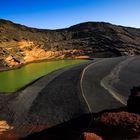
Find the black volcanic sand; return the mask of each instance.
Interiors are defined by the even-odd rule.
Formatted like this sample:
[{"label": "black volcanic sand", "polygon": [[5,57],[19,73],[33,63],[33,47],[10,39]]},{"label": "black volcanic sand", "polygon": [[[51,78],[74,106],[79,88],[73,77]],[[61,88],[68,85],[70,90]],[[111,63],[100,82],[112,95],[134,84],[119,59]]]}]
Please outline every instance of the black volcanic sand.
[{"label": "black volcanic sand", "polygon": [[[134,77],[130,76],[126,76],[123,78],[127,78],[130,81],[134,81],[132,83],[130,82],[128,86],[124,81],[123,85],[121,79],[120,80],[122,89],[128,88],[130,90],[132,86],[136,86],[135,85],[135,84],[139,84],[139,76],[135,77],[136,72],[140,75],[139,70],[140,65],[138,65],[139,62],[140,64],[140,58],[139,56],[137,57],[124,57],[112,58],[101,60],[96,63],[91,64],[91,65],[86,71],[84,75],[83,82],[84,94],[91,108],[93,114],[94,113],[98,113],[104,111],[102,110],[106,111],[123,107],[127,106],[122,101],[127,102],[127,100],[130,94],[130,92],[124,93],[123,92],[118,90],[118,94],[113,93],[119,98],[120,98],[124,97],[121,102],[115,98],[110,94],[108,90],[106,90],[101,86],[101,82],[103,78],[109,75],[113,72],[118,69],[119,73],[118,72],[118,76],[125,70],[125,72],[130,71],[135,68],[135,73],[132,72],[131,75],[134,75]],[[40,96],[37,97],[31,109],[30,110],[30,115],[33,115],[32,121],[33,120],[36,113],[34,113],[39,111],[39,112],[34,121],[43,119],[43,117],[47,118],[48,119],[49,114],[51,114],[51,118],[53,121],[56,120],[58,121],[61,115],[62,113],[64,117],[65,118],[69,117],[73,115],[70,111],[74,111],[75,113],[80,111],[83,115],[84,114],[86,113],[81,110],[84,109],[86,105],[87,106],[80,98],[78,99],[77,97],[78,93],[81,97],[82,96],[80,92],[74,92],[78,90],[77,89],[73,88],[80,79],[77,79],[77,74],[78,76],[79,70],[77,69],[72,69],[69,71],[65,72],[50,83],[41,92]],[[118,77],[112,75],[114,82],[117,78],[117,81],[115,84],[119,84]],[[72,123],[73,129],[78,127],[77,123]],[[112,84],[109,88],[115,88],[114,84]],[[86,119],[85,118],[82,122],[83,126]],[[79,129],[82,128],[87,128],[85,127],[81,127],[79,124]],[[65,131],[61,131],[61,132],[64,136]],[[130,66],[131,63],[131,67],[127,70],[128,65]],[[49,108],[48,109],[48,105],[43,106],[45,105],[43,104],[49,104]],[[49,95],[45,95],[46,92]],[[51,96],[53,97],[51,98],[47,98]],[[48,113],[44,112],[44,110],[48,112]],[[74,116],[76,117],[71,117],[74,118],[79,116]],[[50,111],[50,108],[54,108],[52,109]],[[89,118],[89,124],[90,122],[91,118],[90,120]],[[62,83],[66,83],[67,84],[62,84]],[[48,122],[46,121],[45,125]],[[137,65],[133,65],[133,64],[137,64]],[[129,86],[131,84],[130,83],[133,85]],[[76,86],[77,88],[79,85]],[[80,103],[77,102],[80,101]],[[42,109],[42,111],[39,110]],[[121,96],[118,95],[123,95]],[[81,108],[78,107],[83,107]],[[89,114],[89,109],[88,112]],[[74,126],[76,125],[77,127]]]},{"label": "black volcanic sand", "polygon": [[[73,130],[77,129],[78,133],[88,128],[94,116],[89,115],[85,115],[91,113],[88,107],[87,101],[89,105],[92,112],[96,117],[96,113],[109,110],[116,109],[121,107],[125,107],[126,105],[119,101],[119,97],[123,101],[121,97],[125,95],[127,99],[130,93],[124,94],[122,96],[118,96],[121,92],[111,94],[109,90],[105,90],[101,84],[102,79],[106,78],[105,80],[107,84],[109,80],[113,80],[108,77],[112,71],[114,72],[118,68],[119,72],[113,81],[117,81],[115,84],[119,83],[118,78],[119,74],[125,70],[126,72],[126,66],[131,62],[131,68],[129,70],[133,69],[133,72],[131,74],[139,73],[139,69],[140,65],[138,65],[140,57],[120,57],[117,58],[113,58],[101,59],[96,62],[91,63],[91,62],[81,64],[57,71],[53,73],[38,80],[34,83],[28,87],[12,95],[1,95],[1,100],[0,104],[1,106],[0,110],[1,116],[1,120],[5,120],[11,125],[18,129],[19,127],[31,125],[36,126],[42,125],[47,127],[58,126],[66,122],[72,121],[73,119],[83,117],[81,116],[86,116],[86,118],[77,120],[67,126],[66,133],[67,135],[68,129]],[[82,83],[82,87],[84,91],[84,97],[81,91],[80,80],[82,75],[83,69],[88,66],[84,74],[84,77]],[[130,78],[130,81],[135,81],[131,84],[139,82],[138,77],[132,78],[131,76],[127,76],[127,78]],[[20,138],[34,132],[31,130],[28,132],[24,132],[20,134]],[[112,87],[115,88],[114,84],[108,85],[110,84],[105,85],[112,91]],[[127,83],[121,85],[123,89],[127,88]],[[137,64],[135,67],[132,63]],[[65,128],[62,127],[63,131]],[[132,59],[132,61],[128,61]],[[52,129],[46,130],[48,131]]]},{"label": "black volcanic sand", "polygon": [[[83,86],[85,94],[85,96],[87,99],[93,112],[99,112],[103,110],[117,108],[127,105],[127,101],[130,94],[130,90],[135,86],[139,86],[140,84],[140,56],[135,56],[133,57],[124,57],[112,58],[104,59],[98,63],[94,64],[94,63],[88,68],[84,76],[83,82]],[[102,82],[104,82],[104,86],[103,87]]]}]

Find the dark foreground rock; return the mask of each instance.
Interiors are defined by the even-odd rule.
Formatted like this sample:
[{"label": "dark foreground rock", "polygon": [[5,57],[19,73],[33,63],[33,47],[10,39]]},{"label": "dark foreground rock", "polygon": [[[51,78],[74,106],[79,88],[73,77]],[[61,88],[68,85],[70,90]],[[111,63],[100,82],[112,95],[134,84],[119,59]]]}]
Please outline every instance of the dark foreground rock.
[{"label": "dark foreground rock", "polygon": [[139,87],[135,87],[131,90],[131,94],[128,101],[128,106],[127,104],[128,111],[140,114],[140,107],[139,109],[140,105],[140,85]]},{"label": "dark foreground rock", "polygon": [[111,112],[109,113],[104,113],[101,117],[100,119],[101,127],[103,131],[104,138],[107,140],[112,140],[116,139],[123,140],[126,138],[129,139],[134,138],[134,137],[139,135],[140,133],[140,115],[138,114],[131,113],[125,112]]},{"label": "dark foreground rock", "polygon": [[[127,140],[139,140],[140,136],[140,115],[138,114],[130,113],[122,111],[118,111],[120,112],[114,112],[102,113],[95,117],[92,113],[92,115],[88,114],[64,123],[47,129],[47,126],[34,126],[28,126],[19,128],[18,130],[12,129],[3,133],[0,140],[16,140],[17,137],[19,137],[20,133],[27,133],[31,132],[31,134],[24,138],[19,139],[22,140],[36,140],[34,139],[41,140]],[[94,121],[90,122],[91,118],[94,118]],[[36,132],[37,133],[32,133],[32,132]]]}]

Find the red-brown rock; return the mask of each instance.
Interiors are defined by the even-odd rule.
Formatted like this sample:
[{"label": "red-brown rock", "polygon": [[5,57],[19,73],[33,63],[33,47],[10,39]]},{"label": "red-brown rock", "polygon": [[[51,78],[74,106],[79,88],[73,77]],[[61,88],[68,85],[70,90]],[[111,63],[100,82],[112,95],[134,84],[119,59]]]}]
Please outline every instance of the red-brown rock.
[{"label": "red-brown rock", "polygon": [[86,132],[84,132],[83,135],[83,140],[104,140],[102,138],[94,133]]},{"label": "red-brown rock", "polygon": [[140,115],[138,114],[131,113],[125,112],[114,112],[112,113],[104,113],[101,117],[100,122],[101,120],[101,124],[103,131],[104,134],[103,135],[107,138],[111,137],[115,137],[121,140],[121,138],[125,138],[128,137],[126,138],[134,137],[140,134]]}]

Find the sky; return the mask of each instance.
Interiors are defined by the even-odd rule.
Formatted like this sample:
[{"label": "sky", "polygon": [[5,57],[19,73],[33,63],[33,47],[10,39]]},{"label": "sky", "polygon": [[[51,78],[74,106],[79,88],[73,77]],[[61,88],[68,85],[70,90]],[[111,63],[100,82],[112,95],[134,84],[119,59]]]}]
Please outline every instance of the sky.
[{"label": "sky", "polygon": [[0,0],[0,18],[5,19],[31,27],[41,28],[48,29],[55,29],[69,27],[69,26],[83,22],[92,21],[98,21],[111,22],[109,23],[120,25],[140,28],[140,0]]}]

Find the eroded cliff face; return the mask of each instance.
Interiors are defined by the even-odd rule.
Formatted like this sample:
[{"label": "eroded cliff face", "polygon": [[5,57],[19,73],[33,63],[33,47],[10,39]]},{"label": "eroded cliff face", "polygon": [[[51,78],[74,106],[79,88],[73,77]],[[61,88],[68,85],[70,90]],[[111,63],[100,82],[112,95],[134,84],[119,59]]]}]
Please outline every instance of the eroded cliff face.
[{"label": "eroded cliff face", "polygon": [[90,22],[78,24],[65,29],[55,30],[47,30],[31,28],[8,21],[4,20],[0,20],[0,67],[6,66],[11,67],[33,61],[47,59],[53,59],[74,58],[97,57],[111,57],[125,55],[135,55],[140,54],[140,29],[131,28],[127,27],[113,25],[108,23],[98,22]]},{"label": "eroded cliff face", "polygon": [[4,65],[9,67],[13,67],[18,65],[23,64],[34,61],[48,59],[55,59],[72,58],[88,58],[88,56],[80,56],[83,54],[82,50],[74,49],[70,49],[58,50],[55,48],[54,48],[47,50],[44,48],[44,44],[43,43],[41,44],[40,42],[40,44],[33,41],[30,41],[22,40],[20,41],[9,41],[1,42],[0,45],[0,50],[1,60],[3,64]]},{"label": "eroded cliff face", "polygon": [[31,41],[23,41],[25,40],[17,41],[12,40],[10,41],[4,41],[0,43],[0,54],[3,65],[11,67],[13,66],[17,66],[16,65],[24,63],[25,59],[24,61],[26,55],[25,51],[26,51],[34,46],[34,43]]}]

